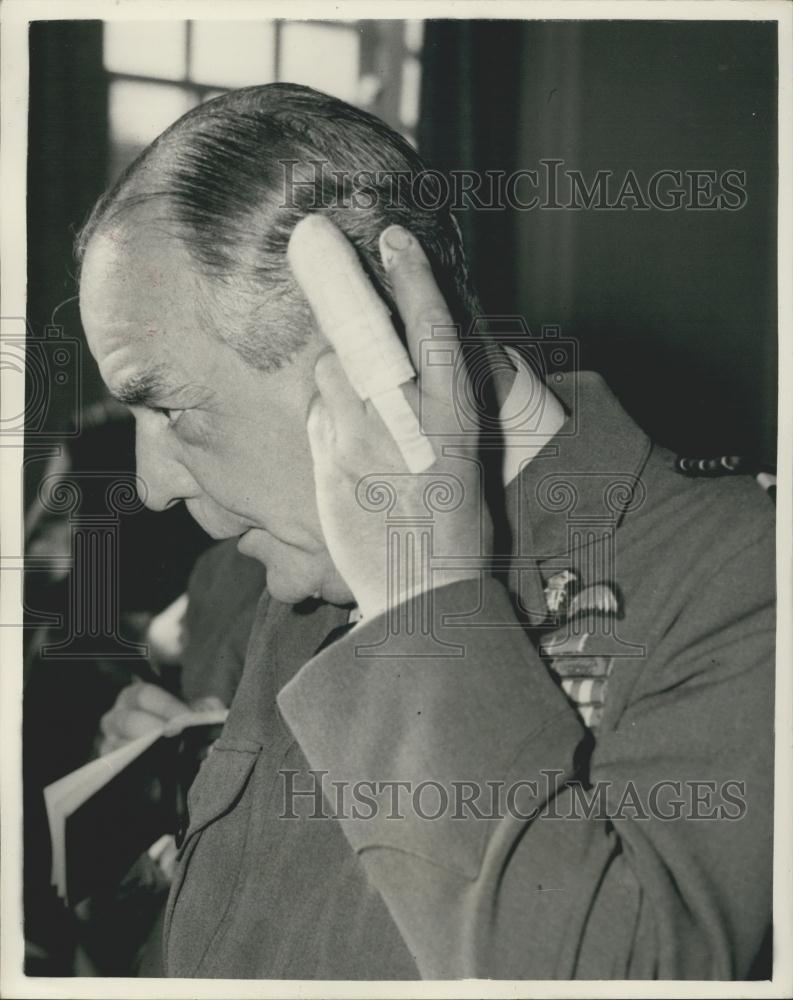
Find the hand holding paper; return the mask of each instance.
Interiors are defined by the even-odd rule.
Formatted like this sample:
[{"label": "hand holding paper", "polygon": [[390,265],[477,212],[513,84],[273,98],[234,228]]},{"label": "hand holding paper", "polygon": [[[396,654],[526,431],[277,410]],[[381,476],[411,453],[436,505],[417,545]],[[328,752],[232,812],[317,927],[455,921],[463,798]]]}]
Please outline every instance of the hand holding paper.
[{"label": "hand holding paper", "polygon": [[187,705],[159,685],[135,681],[120,692],[113,706],[100,720],[99,755],[105,755],[127,744],[131,741],[154,732],[159,732],[165,727],[167,736],[178,734],[180,720],[191,712],[223,709],[224,707],[218,698],[208,697]]}]

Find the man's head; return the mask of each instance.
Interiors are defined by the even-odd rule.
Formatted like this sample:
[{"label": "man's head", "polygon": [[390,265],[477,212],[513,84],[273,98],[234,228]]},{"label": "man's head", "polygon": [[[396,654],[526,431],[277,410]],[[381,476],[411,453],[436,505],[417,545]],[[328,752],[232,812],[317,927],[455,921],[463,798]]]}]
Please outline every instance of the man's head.
[{"label": "man's head", "polygon": [[433,207],[426,187],[411,182],[425,169],[412,148],[378,119],[304,87],[273,85],[227,94],[189,113],[152,144],[99,202],[79,238],[81,310],[89,344],[109,389],[132,406],[137,422],[137,462],[150,507],[163,508],[184,499],[195,518],[216,538],[246,534],[240,548],[268,565],[268,586],[275,597],[294,602],[315,593],[339,603],[349,597],[325,550],[317,515],[304,417],[314,390],[312,372],[317,355],[327,347],[287,266],[286,247],[294,225],[309,211],[325,211],[353,242],[366,268],[387,299],[389,293],[377,252],[377,237],[388,224],[402,223],[420,239],[435,268],[438,281],[457,319],[466,322],[473,307],[457,228],[446,206]]}]

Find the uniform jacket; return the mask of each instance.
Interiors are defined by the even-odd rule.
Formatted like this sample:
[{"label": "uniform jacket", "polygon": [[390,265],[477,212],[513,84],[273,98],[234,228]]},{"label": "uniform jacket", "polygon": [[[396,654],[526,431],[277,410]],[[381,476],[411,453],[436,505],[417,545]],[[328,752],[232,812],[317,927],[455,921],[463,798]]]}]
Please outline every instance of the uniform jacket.
[{"label": "uniform jacket", "polygon": [[[584,373],[553,387],[569,412],[564,427],[505,491],[511,542],[500,572],[435,590],[392,616],[367,620],[314,656],[327,631],[347,620],[346,610],[322,604],[292,607],[261,594],[228,722],[189,793],[190,815],[165,916],[164,953],[167,975],[242,978],[745,978],[770,919],[773,809],[774,538],[772,505],[751,479],[691,480],[674,471],[674,456],[649,442],[597,376]],[[235,558],[208,555],[195,583],[227,593]],[[491,788],[514,796],[510,808],[489,809],[471,790]],[[569,593],[558,608],[559,580],[577,579],[577,612]],[[193,683],[192,696],[212,691],[218,677]],[[395,782],[408,782],[406,796],[394,805]],[[410,796],[424,782],[418,809]]]}]

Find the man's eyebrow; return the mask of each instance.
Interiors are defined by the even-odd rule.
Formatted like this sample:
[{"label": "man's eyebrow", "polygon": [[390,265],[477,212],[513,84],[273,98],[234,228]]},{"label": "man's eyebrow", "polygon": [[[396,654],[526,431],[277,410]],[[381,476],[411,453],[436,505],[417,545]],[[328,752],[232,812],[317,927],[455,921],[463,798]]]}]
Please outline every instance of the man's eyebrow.
[{"label": "man's eyebrow", "polygon": [[119,386],[110,389],[111,395],[120,402],[130,406],[151,405],[152,402],[167,396],[175,391],[174,387],[166,378],[164,369],[156,368],[129,378]]}]

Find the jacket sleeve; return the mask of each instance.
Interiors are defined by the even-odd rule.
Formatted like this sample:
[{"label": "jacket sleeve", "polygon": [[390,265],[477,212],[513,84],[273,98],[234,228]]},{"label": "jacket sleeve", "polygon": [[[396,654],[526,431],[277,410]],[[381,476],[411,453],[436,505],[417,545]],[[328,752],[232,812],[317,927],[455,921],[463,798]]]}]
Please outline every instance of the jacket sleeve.
[{"label": "jacket sleeve", "polygon": [[[391,635],[384,638],[384,618],[368,621],[307,663],[279,695],[279,706],[311,765],[349,793],[340,822],[349,841],[385,901],[424,978],[673,978],[728,979],[745,977],[770,918],[773,796],[774,533],[766,532],[716,566],[710,590],[688,603],[646,659],[617,725],[600,737],[593,753],[587,751],[587,732],[517,621],[507,591],[494,579],[455,584],[432,592],[431,630],[406,642],[417,609],[402,605]],[[452,613],[479,604],[478,627],[470,628]],[[494,788],[506,793],[492,810]]]}]

